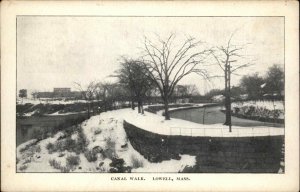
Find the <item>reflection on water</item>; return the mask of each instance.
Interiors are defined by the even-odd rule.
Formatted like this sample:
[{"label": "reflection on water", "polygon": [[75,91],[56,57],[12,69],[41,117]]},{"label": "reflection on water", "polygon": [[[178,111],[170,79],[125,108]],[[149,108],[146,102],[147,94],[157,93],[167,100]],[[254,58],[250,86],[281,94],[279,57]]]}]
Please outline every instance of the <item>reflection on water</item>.
[{"label": "reflection on water", "polygon": [[[211,124],[224,123],[225,121],[225,114],[219,110],[221,110],[221,106],[216,106],[214,107],[209,107],[197,108],[182,110],[171,112],[171,117],[190,121],[197,123],[204,124]],[[243,119],[235,117],[232,117],[232,125],[239,126],[249,127],[252,126],[265,126],[280,127],[284,127],[284,125],[257,121],[253,120]]]},{"label": "reflection on water", "polygon": [[82,120],[86,119],[87,114],[83,113],[78,114],[63,115],[55,116],[49,116],[35,117],[17,118],[16,123],[17,128],[16,131],[16,142],[17,146],[22,143],[35,138],[36,138],[39,134],[41,138],[46,138],[48,133],[55,127],[63,124],[67,124],[67,122],[69,126],[72,122],[75,122],[82,119]]}]

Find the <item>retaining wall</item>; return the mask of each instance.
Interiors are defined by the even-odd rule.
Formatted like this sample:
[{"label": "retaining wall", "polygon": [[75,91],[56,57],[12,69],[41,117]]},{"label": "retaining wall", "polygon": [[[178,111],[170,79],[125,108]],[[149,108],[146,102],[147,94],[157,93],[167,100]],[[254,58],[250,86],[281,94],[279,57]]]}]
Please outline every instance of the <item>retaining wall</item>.
[{"label": "retaining wall", "polygon": [[175,159],[180,159],[179,154],[187,154],[196,156],[196,165],[193,167],[186,167],[183,172],[230,173],[277,173],[280,167],[280,162],[283,161],[283,151],[284,136],[270,136],[248,137],[201,137],[179,136],[169,136],[152,133],[139,128],[125,121],[124,122],[124,126],[127,136],[135,150],[136,150],[151,162],[160,162],[164,160]]}]

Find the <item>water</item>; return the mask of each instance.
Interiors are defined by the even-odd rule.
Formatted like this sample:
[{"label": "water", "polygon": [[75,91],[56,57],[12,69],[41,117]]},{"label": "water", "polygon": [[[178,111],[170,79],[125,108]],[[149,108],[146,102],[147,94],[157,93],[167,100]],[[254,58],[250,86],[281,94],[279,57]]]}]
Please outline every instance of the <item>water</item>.
[{"label": "water", "polygon": [[[225,113],[221,112],[221,107],[219,106],[213,106],[215,107],[196,108],[183,110],[175,111],[171,112],[171,117],[190,121],[197,123],[204,124],[213,124],[222,123],[222,125],[225,121]],[[232,125],[235,126],[251,127],[252,126],[263,126],[280,127],[284,127],[284,125],[257,121],[253,120],[244,119],[235,117],[232,117]]]},{"label": "water", "polygon": [[16,122],[17,132],[16,144],[18,145],[32,139],[36,138],[37,134],[37,132],[43,133],[43,136],[46,137],[47,132],[55,127],[64,123],[76,120],[79,118],[85,118],[85,120],[87,116],[86,113],[81,113],[77,114],[62,115],[52,116],[32,117],[21,118],[17,118]]}]

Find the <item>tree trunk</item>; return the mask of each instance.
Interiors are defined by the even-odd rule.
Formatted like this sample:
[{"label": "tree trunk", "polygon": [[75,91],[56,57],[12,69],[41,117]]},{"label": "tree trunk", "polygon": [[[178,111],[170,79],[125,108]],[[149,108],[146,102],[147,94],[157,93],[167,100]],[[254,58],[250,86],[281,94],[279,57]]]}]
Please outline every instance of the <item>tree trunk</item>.
[{"label": "tree trunk", "polygon": [[138,104],[138,113],[141,113],[139,101]]},{"label": "tree trunk", "polygon": [[168,103],[169,105],[168,100],[168,98],[164,98],[164,105],[165,115],[164,113],[165,117],[165,120],[170,120],[169,109]]},{"label": "tree trunk", "polygon": [[229,111],[229,99],[228,84],[228,68],[226,63],[225,66],[225,115],[226,113],[225,118],[224,126],[225,125],[229,125],[230,121],[229,123],[230,116]]},{"label": "tree trunk", "polygon": [[132,97],[131,102],[131,107],[133,111],[135,108],[134,99]]},{"label": "tree trunk", "polygon": [[138,113],[141,113],[141,102],[142,101],[138,100]]},{"label": "tree trunk", "polygon": [[143,103],[141,100],[141,114],[144,114]]},{"label": "tree trunk", "polygon": [[229,100],[229,96],[228,95],[230,94],[226,93],[225,102],[225,109],[226,117],[224,125],[230,125],[230,113]]}]

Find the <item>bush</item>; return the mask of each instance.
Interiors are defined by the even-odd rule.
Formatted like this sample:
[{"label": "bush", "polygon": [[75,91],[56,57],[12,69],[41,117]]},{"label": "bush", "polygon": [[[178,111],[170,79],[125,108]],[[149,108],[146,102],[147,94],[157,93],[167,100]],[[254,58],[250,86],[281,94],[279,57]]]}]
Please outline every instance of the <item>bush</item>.
[{"label": "bush", "polygon": [[49,162],[50,166],[54,167],[56,169],[61,169],[61,165],[60,162],[57,161],[53,159],[49,160]]},{"label": "bush", "polygon": [[80,132],[79,130],[78,137],[75,148],[74,147],[73,151],[78,154],[80,153],[83,153],[86,149],[87,144],[88,146],[88,142],[86,138],[86,137],[82,131],[82,128]]},{"label": "bush", "polygon": [[106,145],[106,149],[104,150],[102,154],[104,155],[102,156],[109,158],[109,159],[113,159],[116,155],[114,154],[116,154],[115,149],[115,142],[113,141],[109,138],[107,141]]},{"label": "bush", "polygon": [[84,152],[84,154],[86,158],[89,162],[95,162],[97,159],[97,153],[98,155],[97,151],[93,150],[88,150]]},{"label": "bush", "polygon": [[30,163],[31,162],[31,158],[26,158],[24,162],[22,163],[25,164]]},{"label": "bush", "polygon": [[61,146],[61,148],[59,148],[59,151],[65,151],[63,150],[72,151],[77,147],[76,142],[76,141],[69,137],[62,141],[63,144]]},{"label": "bush", "polygon": [[124,166],[124,162],[125,163],[123,159],[116,158],[112,158],[112,162],[109,164],[111,168],[110,167],[109,172],[114,173],[123,173],[127,172],[130,173],[131,171],[131,167],[127,166]]},{"label": "bush", "polygon": [[88,143],[86,138],[81,128],[78,131],[78,138],[77,140],[73,140],[70,135],[67,138],[61,139],[57,141],[53,144],[51,143],[47,144],[46,148],[47,148],[50,154],[57,151],[61,152],[66,150],[70,152],[74,152],[77,154],[83,153],[85,150]]},{"label": "bush", "polygon": [[21,153],[27,150],[38,143],[37,139],[36,141],[34,141],[28,144],[23,148],[22,148],[18,151]]},{"label": "bush", "polygon": [[49,160],[49,162],[50,166],[51,166],[56,169],[58,169],[62,172],[69,172],[71,169],[68,165],[65,167],[61,165],[61,163],[53,159],[51,160]]},{"label": "bush", "polygon": [[75,166],[79,165],[80,161],[80,160],[79,156],[73,156],[71,155],[66,158],[67,162],[67,166],[71,167],[75,167]]},{"label": "bush", "polygon": [[28,167],[28,165],[23,165],[19,167],[19,170],[22,171],[26,170]]}]

